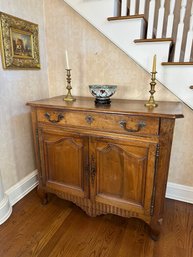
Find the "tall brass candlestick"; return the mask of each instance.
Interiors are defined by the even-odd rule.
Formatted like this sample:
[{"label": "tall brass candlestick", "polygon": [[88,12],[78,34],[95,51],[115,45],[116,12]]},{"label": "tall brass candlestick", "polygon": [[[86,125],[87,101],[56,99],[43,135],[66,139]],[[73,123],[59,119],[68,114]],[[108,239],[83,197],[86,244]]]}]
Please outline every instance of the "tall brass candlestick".
[{"label": "tall brass candlestick", "polygon": [[153,62],[152,70],[151,74],[152,74],[150,85],[151,87],[149,93],[150,93],[150,97],[148,101],[145,105],[145,106],[151,108],[156,107],[159,105],[155,102],[154,98],[154,94],[156,91],[155,92],[156,80],[156,55],[154,55]]},{"label": "tall brass candlestick", "polygon": [[71,69],[66,69],[67,73],[66,77],[67,83],[67,88],[66,86],[67,91],[68,91],[66,96],[65,96],[63,100],[65,101],[72,102],[70,101],[74,101],[77,99],[73,97],[71,93],[71,88],[72,90],[71,83]]},{"label": "tall brass candlestick", "polygon": [[149,92],[151,93],[149,94],[151,94],[149,99],[147,103],[144,105],[147,107],[151,107],[149,108],[153,107],[157,107],[159,105],[155,102],[154,98],[154,94],[156,91],[155,92],[156,81],[155,83],[156,79],[156,73],[158,72],[151,72],[152,76],[151,80],[152,80],[150,84],[151,88]]}]

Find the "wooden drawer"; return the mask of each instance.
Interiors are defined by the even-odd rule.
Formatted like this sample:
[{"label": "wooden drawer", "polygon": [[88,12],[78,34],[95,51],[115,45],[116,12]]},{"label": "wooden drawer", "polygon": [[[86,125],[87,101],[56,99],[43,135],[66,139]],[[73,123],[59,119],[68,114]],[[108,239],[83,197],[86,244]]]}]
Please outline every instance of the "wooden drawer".
[{"label": "wooden drawer", "polygon": [[81,111],[57,111],[59,110],[54,111],[49,109],[38,109],[37,114],[38,122],[43,122],[49,124],[53,124],[57,126],[68,126],[89,129],[101,130],[104,131],[128,134],[129,133],[141,134],[150,135],[158,135],[159,127],[159,118],[154,118],[143,116],[128,115],[124,115],[97,113]]}]

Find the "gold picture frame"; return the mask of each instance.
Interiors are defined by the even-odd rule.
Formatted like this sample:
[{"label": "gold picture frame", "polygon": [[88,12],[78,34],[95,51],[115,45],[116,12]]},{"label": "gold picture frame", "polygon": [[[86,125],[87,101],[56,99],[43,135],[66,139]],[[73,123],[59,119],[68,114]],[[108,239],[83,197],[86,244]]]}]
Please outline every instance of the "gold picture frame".
[{"label": "gold picture frame", "polygon": [[33,23],[10,15],[2,12],[0,12],[0,41],[2,57],[3,69],[40,69],[39,43],[38,34],[38,25]]}]

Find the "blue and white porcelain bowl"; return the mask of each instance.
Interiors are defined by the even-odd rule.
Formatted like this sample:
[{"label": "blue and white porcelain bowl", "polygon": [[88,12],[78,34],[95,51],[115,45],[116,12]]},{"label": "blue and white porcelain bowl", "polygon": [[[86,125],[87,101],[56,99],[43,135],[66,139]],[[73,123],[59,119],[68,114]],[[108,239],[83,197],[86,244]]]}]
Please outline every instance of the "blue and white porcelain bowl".
[{"label": "blue and white porcelain bowl", "polygon": [[98,104],[110,104],[111,101],[110,98],[116,91],[117,87],[116,85],[89,85],[89,89],[92,95],[96,98],[95,103]]}]

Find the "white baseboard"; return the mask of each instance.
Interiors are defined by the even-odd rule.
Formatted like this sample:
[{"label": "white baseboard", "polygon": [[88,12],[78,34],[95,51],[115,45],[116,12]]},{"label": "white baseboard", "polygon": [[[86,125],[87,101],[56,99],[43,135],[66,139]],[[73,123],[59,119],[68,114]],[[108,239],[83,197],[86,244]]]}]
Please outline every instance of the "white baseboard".
[{"label": "white baseboard", "polygon": [[12,212],[12,206],[16,203],[26,195],[38,185],[37,170],[35,170],[30,174],[28,175],[16,184],[6,191],[3,199],[0,203],[0,225],[6,221],[8,219]]},{"label": "white baseboard", "polygon": [[173,182],[168,182],[167,187],[166,194],[166,198],[168,198],[176,200],[193,204],[193,187],[181,185],[182,184],[171,183]]},{"label": "white baseboard", "polygon": [[12,207],[15,203],[16,203],[26,195],[37,186],[38,182],[37,175],[37,170],[35,170],[20,181],[5,192],[6,196],[7,194],[9,198],[9,201]]},{"label": "white baseboard", "polygon": [[12,212],[12,206],[10,204],[9,199],[7,195],[4,195],[4,197],[0,203],[0,225],[2,224],[8,219]]}]

